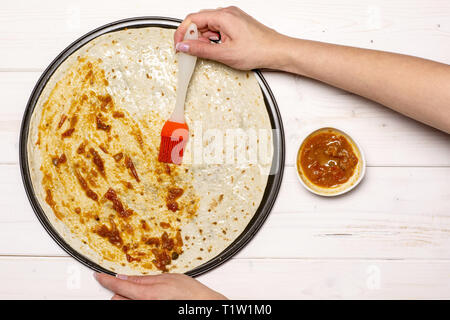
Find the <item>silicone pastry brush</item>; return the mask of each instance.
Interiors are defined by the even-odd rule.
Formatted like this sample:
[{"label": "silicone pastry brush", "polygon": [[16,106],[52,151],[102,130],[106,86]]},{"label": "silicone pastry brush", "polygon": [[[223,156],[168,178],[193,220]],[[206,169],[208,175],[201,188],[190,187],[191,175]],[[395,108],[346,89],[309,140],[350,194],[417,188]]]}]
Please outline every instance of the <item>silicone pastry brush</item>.
[{"label": "silicone pastry brush", "polygon": [[[184,113],[184,107],[187,89],[193,72],[194,70],[197,58],[193,56],[180,52],[178,52],[178,65],[179,67],[176,100],[175,108],[169,120],[165,122],[161,132],[161,140],[158,160],[161,162],[179,164],[182,162],[183,152],[189,137],[189,129],[186,123]],[[197,26],[193,23],[189,25],[184,37],[184,40],[198,40],[198,35]]]}]

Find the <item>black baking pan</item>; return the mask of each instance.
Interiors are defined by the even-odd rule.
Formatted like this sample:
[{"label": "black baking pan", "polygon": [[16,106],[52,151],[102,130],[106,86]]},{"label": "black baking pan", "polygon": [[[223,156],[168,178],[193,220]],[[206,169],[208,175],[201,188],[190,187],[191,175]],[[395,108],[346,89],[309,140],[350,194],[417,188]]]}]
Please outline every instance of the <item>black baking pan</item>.
[{"label": "black baking pan", "polygon": [[[42,225],[51,237],[71,256],[88,267],[96,271],[115,275],[115,273],[100,266],[78,252],[69,245],[58,233],[50,223],[35,194],[31,180],[28,162],[27,147],[30,121],[33,111],[41,93],[51,76],[66,58],[83,46],[98,36],[127,28],[159,27],[176,29],[182,20],[171,18],[150,16],[152,17],[139,17],[126,19],[110,23],[94,30],[81,37],[70,45],[55,58],[42,74],[32,92],[25,110],[22,122],[20,136],[20,165],[22,178],[27,196],[36,215]],[[259,70],[253,70],[260,85],[273,130],[274,153],[271,173],[260,205],[255,214],[245,229],[234,242],[218,255],[212,259],[185,273],[191,276],[198,276],[220,265],[232,257],[250,241],[263,224],[270,212],[277,197],[281,183],[284,169],[285,149],[284,132],[281,118],[275,98],[262,74]]]}]

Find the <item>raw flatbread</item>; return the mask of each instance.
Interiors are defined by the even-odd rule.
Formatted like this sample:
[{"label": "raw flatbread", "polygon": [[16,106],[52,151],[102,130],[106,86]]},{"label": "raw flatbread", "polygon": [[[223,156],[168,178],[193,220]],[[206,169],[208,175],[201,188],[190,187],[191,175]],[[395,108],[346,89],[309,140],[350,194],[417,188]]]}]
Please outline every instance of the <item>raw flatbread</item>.
[{"label": "raw flatbread", "polygon": [[[186,272],[218,255],[242,233],[259,206],[267,183],[268,173],[272,160],[272,136],[269,118],[258,83],[252,72],[237,71],[217,63],[199,59],[187,93],[186,108],[186,119],[190,129],[190,139],[181,166],[158,163],[157,159],[162,125],[172,112],[175,102],[177,71],[177,57],[173,49],[173,30],[161,28],[139,28],[105,34],[93,40],[67,58],[50,78],[39,99],[32,116],[28,142],[28,157],[33,185],[40,204],[51,223],[62,237],[75,249],[96,263],[114,272],[126,274],[148,274],[164,272]],[[245,134],[236,140],[246,143],[231,144],[233,130]],[[267,150],[265,156],[256,156],[255,145],[258,150]]]}]

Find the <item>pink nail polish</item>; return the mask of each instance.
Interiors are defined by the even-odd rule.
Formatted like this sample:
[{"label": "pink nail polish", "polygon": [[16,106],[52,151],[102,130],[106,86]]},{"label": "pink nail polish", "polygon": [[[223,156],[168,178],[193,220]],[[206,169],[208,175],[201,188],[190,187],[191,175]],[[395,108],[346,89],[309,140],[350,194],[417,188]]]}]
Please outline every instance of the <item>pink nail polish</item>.
[{"label": "pink nail polish", "polygon": [[185,43],[181,42],[178,42],[176,46],[176,50],[183,52],[188,52],[189,48],[189,45]]},{"label": "pink nail polish", "polygon": [[116,273],[116,278],[123,280],[127,280],[128,278],[128,276],[127,275],[117,274]]}]

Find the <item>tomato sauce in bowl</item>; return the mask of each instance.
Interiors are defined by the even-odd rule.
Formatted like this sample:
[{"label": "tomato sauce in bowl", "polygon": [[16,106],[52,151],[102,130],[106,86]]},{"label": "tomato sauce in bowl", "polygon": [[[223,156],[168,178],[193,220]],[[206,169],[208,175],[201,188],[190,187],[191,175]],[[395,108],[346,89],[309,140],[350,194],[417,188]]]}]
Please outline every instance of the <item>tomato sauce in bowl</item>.
[{"label": "tomato sauce in bowl", "polygon": [[339,130],[331,128],[324,128],[311,133],[302,143],[297,155],[297,169],[301,182],[312,192],[322,195],[335,195],[343,193],[349,190],[357,184],[362,176],[365,166],[363,162],[363,155],[356,143],[346,134]]}]

